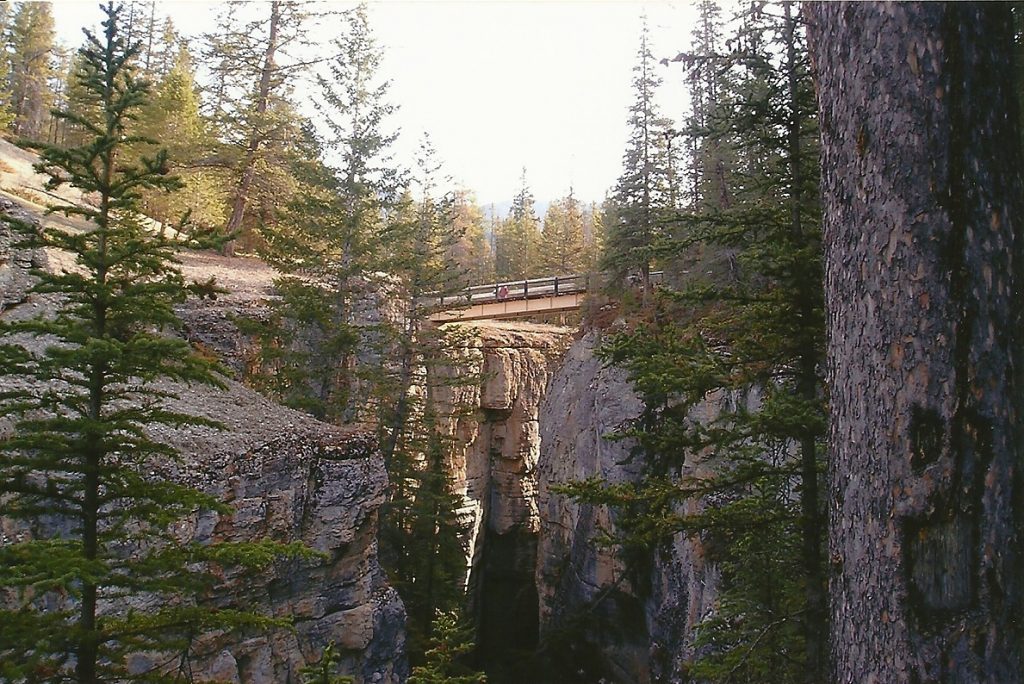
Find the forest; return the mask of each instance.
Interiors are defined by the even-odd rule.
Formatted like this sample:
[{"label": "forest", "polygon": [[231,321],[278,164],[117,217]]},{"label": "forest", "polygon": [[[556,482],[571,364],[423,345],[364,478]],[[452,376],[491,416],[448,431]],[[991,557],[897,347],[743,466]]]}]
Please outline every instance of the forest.
[{"label": "forest", "polygon": [[[56,39],[57,2],[0,2],[0,682],[449,682],[993,682],[1024,682],[1024,587],[1019,567],[1024,541],[1024,365],[1022,129],[1024,14],[1016,3],[696,2],[694,23],[667,55],[654,48],[646,22],[636,41],[620,175],[598,204],[568,191],[539,211],[525,168],[504,217],[449,180],[427,134],[408,165],[396,153],[395,111],[369,6],[280,0],[220,2],[215,30],[183,34],[157,1],[102,4],[104,20],[70,50]],[[500,320],[459,321],[481,284],[506,300],[512,282],[575,275],[573,304]],[[686,111],[663,111],[659,92],[682,90]],[[331,26],[330,41],[311,43],[314,26]]]}]

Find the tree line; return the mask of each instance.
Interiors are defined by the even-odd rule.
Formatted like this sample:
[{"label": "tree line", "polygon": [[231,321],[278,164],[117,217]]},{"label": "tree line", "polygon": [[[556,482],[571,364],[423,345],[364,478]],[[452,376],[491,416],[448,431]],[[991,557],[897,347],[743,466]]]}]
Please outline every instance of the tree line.
[{"label": "tree line", "polygon": [[[222,236],[227,254],[239,248],[252,252],[266,246],[267,234],[285,220],[279,207],[305,190],[294,176],[294,167],[314,160],[319,151],[309,138],[331,136],[315,127],[298,104],[300,95],[317,91],[318,113],[328,113],[342,104],[330,93],[332,59],[340,59],[349,48],[338,39],[315,45],[307,36],[344,12],[314,3],[277,1],[268,3],[224,3],[214,31],[200,36],[183,35],[153,1],[132,0],[126,4],[124,23],[126,40],[139,42],[138,73],[154,85],[154,95],[138,114],[141,132],[153,139],[167,141],[173,166],[185,186],[171,197],[147,192],[142,204],[149,217],[171,224],[187,212],[189,229]],[[536,216],[525,176],[508,217],[492,215],[489,222],[470,190],[462,189],[453,196],[464,235],[450,247],[470,283],[585,272],[592,269],[601,238],[600,208],[576,199],[571,188],[565,197],[554,200],[543,217]],[[88,105],[75,77],[82,64],[76,53],[57,44],[51,4],[47,2],[27,2],[0,6],[0,32],[6,49],[0,57],[0,126],[17,140],[53,144],[73,144],[82,138],[73,123],[50,114],[53,108],[79,111]]]},{"label": "tree line", "polygon": [[[583,502],[611,505],[617,512],[617,535],[608,541],[624,555],[627,580],[642,588],[651,562],[673,538],[686,537],[714,564],[719,575],[717,610],[699,621],[692,636],[696,655],[684,674],[700,681],[1020,681],[1020,630],[1010,615],[1023,598],[1012,570],[1021,541],[1017,435],[1022,388],[1009,369],[1020,350],[1019,307],[1006,297],[1008,282],[1019,279],[1019,240],[1002,220],[1020,199],[1019,86],[1010,67],[1020,44],[1020,15],[1007,6],[903,5],[890,11],[872,4],[757,3],[726,16],[713,0],[703,1],[689,49],[660,61],[680,70],[689,93],[689,112],[677,123],[659,112],[653,95],[664,83],[645,31],[638,54],[624,168],[611,198],[602,263],[623,324],[605,332],[602,353],[607,362],[626,370],[645,407],[616,434],[632,439],[644,474],[637,483],[578,482],[563,489]],[[649,276],[655,267],[666,274],[656,287]],[[650,664],[665,677],[672,663]]]},{"label": "tree line", "polygon": [[[218,564],[263,567],[275,558],[308,556],[301,547],[264,543],[193,548],[167,532],[176,518],[220,505],[199,493],[145,475],[175,454],[146,435],[146,426],[203,424],[201,419],[160,408],[170,394],[151,381],[218,382],[211,367],[172,335],[174,306],[190,289],[173,266],[173,250],[198,243],[256,250],[282,273],[266,317],[240,324],[261,342],[247,379],[278,400],[334,423],[370,422],[376,430],[392,483],[382,516],[381,555],[407,606],[418,681],[479,680],[455,655],[467,651],[458,623],[465,559],[443,423],[467,408],[450,401],[456,383],[435,364],[467,341],[429,326],[429,293],[457,292],[471,277],[486,280],[599,263],[623,323],[605,333],[604,358],[626,370],[643,402],[643,413],[622,427],[645,471],[637,483],[581,482],[565,487],[573,496],[617,508],[618,546],[638,587],[653,557],[676,534],[697,542],[720,571],[718,608],[695,628],[696,655],[685,676],[707,681],[1020,681],[1020,586],[1014,565],[1020,548],[1020,267],[1020,132],[1012,61],[1014,16],[1006,6],[754,4],[726,18],[713,0],[703,0],[689,50],[657,60],[645,30],[637,56],[622,173],[600,211],[568,196],[550,206],[541,231],[525,176],[507,219],[487,227],[467,192],[448,192],[428,139],[412,170],[393,162],[387,85],[379,76],[380,53],[362,6],[330,17],[339,35],[328,51],[301,58],[307,23],[325,19],[301,3],[232,4],[200,50],[211,80],[199,98],[191,52],[151,4],[108,5],[104,32],[65,60],[68,78],[55,75],[49,4],[0,5],[6,48],[2,117],[15,137],[43,145],[41,171],[93,193],[99,204],[62,209],[92,222],[88,233],[23,228],[36,244],[69,250],[80,271],[41,275],[35,291],[64,297],[54,318],[3,323],[0,333],[59,341],[35,353],[10,338],[0,347],[0,369],[15,382],[0,395],[0,410],[18,429],[0,444],[3,515],[35,524],[69,518],[72,532],[0,546],[0,582],[7,590],[0,628],[3,677],[16,681],[62,677],[85,683],[124,676],[128,652],[174,652],[186,663],[196,630],[276,624],[250,612],[208,611],[196,602]],[[315,63],[326,130],[315,129],[290,100],[296,77]],[[676,122],[656,107],[664,63],[687,84],[690,109]],[[102,599],[137,592],[168,598],[154,611],[101,612]],[[693,419],[710,396],[720,408],[712,422]],[[308,677],[330,682],[330,651]],[[167,224],[154,234],[140,219],[146,214]],[[33,383],[59,382],[64,389],[39,393]]]}]

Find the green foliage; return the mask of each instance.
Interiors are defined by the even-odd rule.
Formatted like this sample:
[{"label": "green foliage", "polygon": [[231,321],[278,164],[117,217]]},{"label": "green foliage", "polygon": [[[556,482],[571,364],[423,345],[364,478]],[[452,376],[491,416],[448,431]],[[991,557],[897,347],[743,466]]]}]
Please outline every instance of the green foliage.
[{"label": "green foliage", "polygon": [[37,141],[43,138],[50,119],[49,112],[52,96],[49,82],[53,74],[51,59],[53,53],[55,32],[51,6],[49,2],[22,2],[16,6],[8,35],[3,36],[10,44],[10,70],[9,74],[11,91],[10,110],[14,117],[13,130],[16,135],[29,140]]},{"label": "green foliage", "polygon": [[[17,539],[0,547],[0,583],[6,594],[0,613],[0,657],[5,681],[73,680],[87,682],[126,678],[129,653],[161,654],[155,663],[186,662],[193,639],[204,631],[277,625],[282,621],[243,611],[213,608],[203,603],[223,567],[264,568],[278,558],[309,555],[302,546],[269,543],[197,545],[179,537],[176,524],[204,512],[227,512],[222,503],[167,477],[179,455],[152,435],[155,427],[217,426],[209,421],[166,407],[176,396],[175,384],[219,384],[213,365],[194,354],[185,341],[170,334],[178,323],[174,309],[188,290],[174,262],[175,241],[147,233],[137,215],[143,190],[174,190],[180,183],[166,173],[166,155],[162,150],[135,163],[121,158],[128,146],[144,142],[130,133],[129,124],[146,99],[146,88],[134,78],[132,60],[139,48],[125,44],[118,30],[120,9],[108,4],[102,40],[90,35],[77,71],[83,92],[91,93],[94,117],[61,113],[91,135],[82,147],[44,149],[39,169],[51,175],[51,188],[67,182],[97,198],[95,205],[60,208],[93,223],[91,231],[74,232],[53,228],[28,236],[39,246],[64,250],[75,256],[76,268],[55,273],[40,271],[34,293],[56,296],[60,306],[53,316],[5,323],[1,329],[0,369],[8,381],[0,395],[0,415],[15,421],[15,432],[0,444],[0,515],[19,526]],[[131,676],[137,681],[171,680],[160,666]],[[26,348],[15,337],[36,340]]]},{"label": "green foliage", "polygon": [[301,684],[351,684],[354,680],[350,677],[337,675],[336,670],[340,657],[335,650],[335,644],[332,642],[326,646],[318,663],[300,669]]},{"label": "green foliage", "polygon": [[457,615],[453,613],[439,612],[434,619],[432,645],[427,651],[425,663],[414,668],[411,676],[408,680],[409,684],[484,684],[487,680],[486,676],[469,668],[463,662],[473,649],[471,630],[460,625]]},{"label": "green foliage", "polygon": [[453,231],[461,237],[451,248],[448,256],[457,264],[463,275],[460,279],[460,284],[466,287],[495,281],[494,255],[485,232],[483,211],[477,206],[473,197],[469,191],[462,190],[455,193],[452,204],[453,220]]},{"label": "green foliage", "polygon": [[540,243],[540,223],[534,211],[534,198],[527,184],[525,168],[523,169],[521,186],[515,197],[508,217],[499,224],[495,237],[495,268],[496,276],[498,281],[524,279],[540,275],[539,251]]},{"label": "green foliage", "polygon": [[662,82],[655,72],[655,62],[649,43],[649,32],[644,23],[633,85],[636,95],[628,120],[629,138],[623,160],[623,171],[616,184],[612,198],[615,207],[614,220],[606,225],[606,239],[602,262],[603,269],[611,275],[614,290],[620,289],[628,277],[638,279],[646,303],[651,293],[650,269],[657,252],[657,247],[665,233],[665,223],[676,203],[676,193],[673,181],[673,161],[670,144],[673,134],[670,120],[660,116],[656,102],[656,93]]},{"label": "green foliage", "polygon": [[[628,556],[649,553],[676,533],[686,533],[722,571],[717,611],[698,627],[699,656],[691,674],[712,681],[819,681],[824,675],[822,655],[827,623],[824,609],[823,512],[817,493],[826,415],[823,373],[824,319],[817,182],[816,115],[798,17],[785,4],[781,13],[753,7],[737,19],[734,52],[681,55],[687,68],[705,70],[694,99],[702,104],[698,122],[686,134],[699,137],[694,201],[688,211],[679,211],[659,240],[658,256],[675,275],[628,327],[606,337],[604,359],[627,370],[643,402],[643,412],[618,434],[635,440],[634,458],[644,459],[645,477],[639,483],[606,488],[601,482],[578,483],[565,490],[587,502],[610,504],[618,510],[617,534],[603,541],[620,545]],[[713,45],[714,8],[705,3],[696,47]],[[610,239],[608,248],[627,260],[633,246]],[[687,272],[694,261],[701,264],[700,273]]]},{"label": "green foliage", "polygon": [[552,276],[573,274],[587,271],[593,265],[586,262],[587,253],[585,241],[585,219],[583,207],[570,191],[567,196],[551,203],[545,215],[539,250],[540,260],[540,269],[543,274]]}]

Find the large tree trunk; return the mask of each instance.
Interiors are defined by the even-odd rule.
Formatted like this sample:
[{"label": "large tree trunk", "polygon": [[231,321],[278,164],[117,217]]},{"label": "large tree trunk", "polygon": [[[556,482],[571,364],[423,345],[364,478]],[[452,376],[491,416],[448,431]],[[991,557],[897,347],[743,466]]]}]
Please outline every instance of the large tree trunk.
[{"label": "large tree trunk", "polygon": [[830,538],[833,669],[836,682],[985,682],[1004,684],[1024,681],[1022,665],[1022,466],[1022,262],[1022,193],[1009,7],[997,3],[823,4],[807,6],[821,115],[831,401]]}]

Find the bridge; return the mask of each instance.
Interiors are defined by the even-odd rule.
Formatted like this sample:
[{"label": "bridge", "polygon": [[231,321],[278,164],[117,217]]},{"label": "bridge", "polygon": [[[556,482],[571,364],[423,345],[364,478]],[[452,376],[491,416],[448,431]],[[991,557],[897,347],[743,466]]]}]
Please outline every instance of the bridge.
[{"label": "bridge", "polygon": [[[460,293],[434,297],[438,310],[429,318],[436,323],[490,319],[506,319],[572,311],[579,308],[586,293],[589,275],[585,274],[572,275],[504,282],[473,286]],[[659,271],[650,273],[652,283],[660,282],[663,274]]]}]

